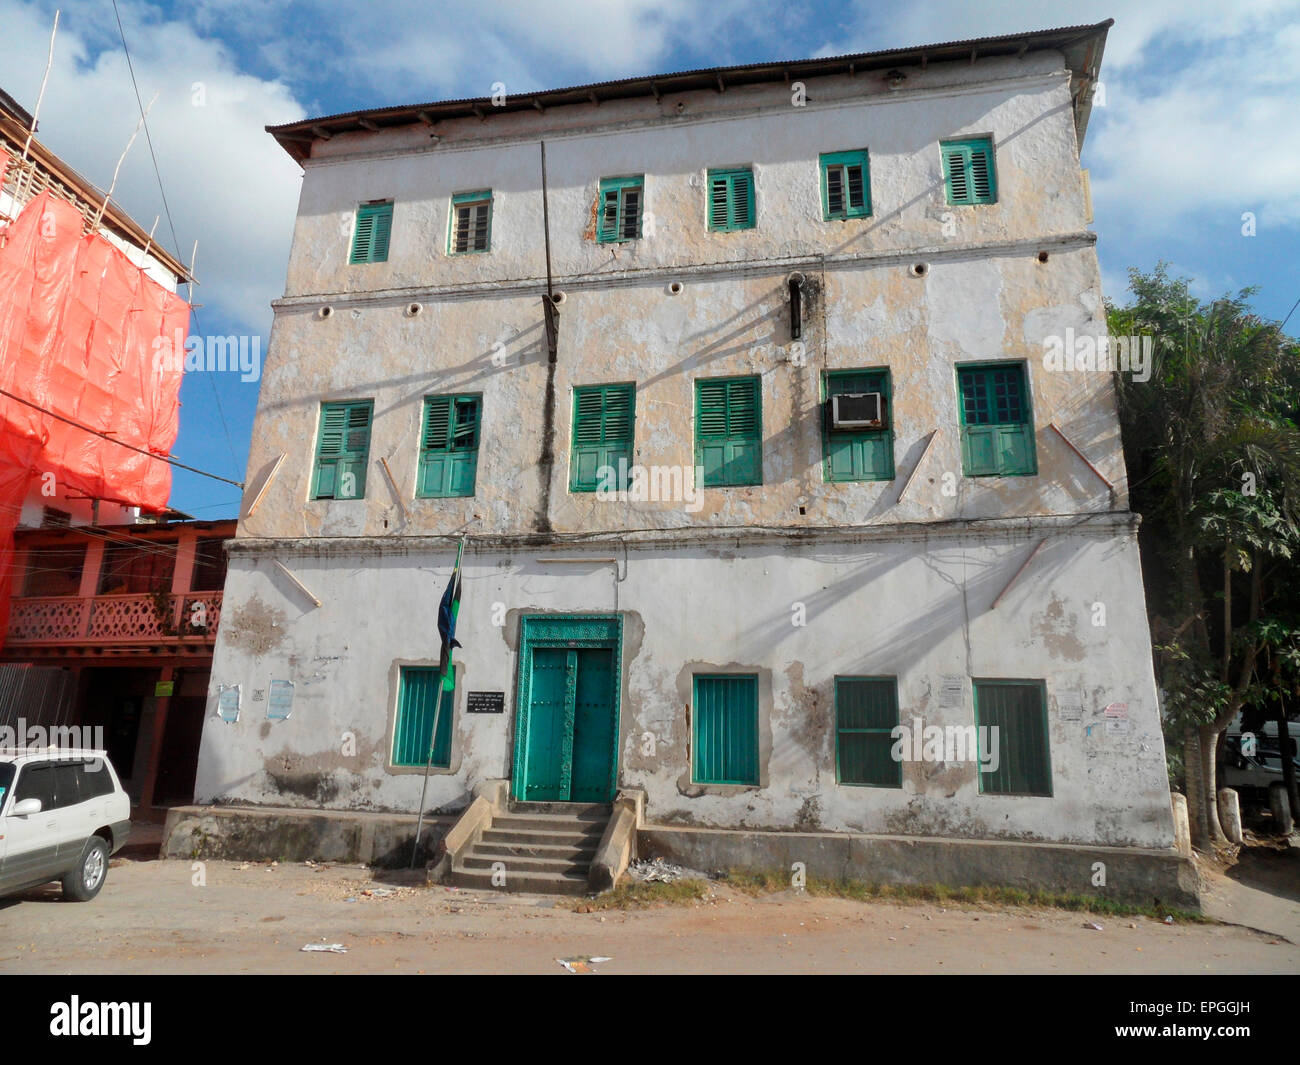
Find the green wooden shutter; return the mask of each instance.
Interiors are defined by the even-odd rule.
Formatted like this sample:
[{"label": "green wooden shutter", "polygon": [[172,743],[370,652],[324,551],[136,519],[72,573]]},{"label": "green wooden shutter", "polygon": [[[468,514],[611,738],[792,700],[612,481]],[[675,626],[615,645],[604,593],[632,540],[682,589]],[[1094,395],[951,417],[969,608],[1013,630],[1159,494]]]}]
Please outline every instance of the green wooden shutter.
[{"label": "green wooden shutter", "polygon": [[449,768],[455,691],[446,689],[439,682],[439,670],[428,667],[401,667],[397,713],[394,730],[392,764],[396,766],[424,766],[429,755],[429,744],[437,698],[441,693],[441,710],[438,721],[438,732],[433,752],[432,765],[441,768]]},{"label": "green wooden shutter", "polygon": [[[832,371],[825,374],[825,395],[823,433],[826,480],[830,482],[851,482],[893,479],[894,475],[892,408],[888,371]],[[847,431],[831,429],[832,412],[831,401],[835,395],[880,392],[884,402],[885,427],[880,429]]]},{"label": "green wooden shutter", "polygon": [[694,779],[696,783],[749,785],[759,785],[757,675],[696,675],[694,679]]},{"label": "green wooden shutter", "polygon": [[[1051,796],[1052,790],[1045,693],[1041,682],[975,680],[974,685],[976,725],[980,728],[980,793]],[[986,736],[988,747],[997,750],[998,766],[996,772],[983,772],[990,750],[986,749]]]},{"label": "green wooden shutter", "polygon": [[966,140],[941,142],[941,150],[948,204],[953,205],[995,204],[997,198],[992,144],[990,138],[974,138]]},{"label": "green wooden shutter", "polygon": [[393,203],[386,202],[362,204],[357,209],[350,263],[357,264],[387,261],[391,230]]},{"label": "green wooden shutter", "polygon": [[1036,454],[1031,413],[1022,364],[1015,363],[1006,365],[958,367],[959,404],[962,438],[963,472],[965,476],[1023,476],[1036,474]]},{"label": "green wooden shutter", "polygon": [[427,396],[425,401],[417,479],[417,496],[423,498],[467,497],[475,495],[477,458],[479,440],[481,397],[474,395]]},{"label": "green wooden shutter", "polygon": [[[632,466],[635,413],[635,388],[630,383],[576,388],[574,392],[574,403],[570,490],[576,492],[595,491],[601,483],[601,469],[609,467],[622,473]],[[616,484],[619,491],[628,487],[621,478]]]},{"label": "green wooden shutter", "polygon": [[322,404],[312,491],[313,498],[363,498],[365,490],[373,401]]},{"label": "green wooden shutter", "polygon": [[902,765],[891,756],[894,742],[892,731],[898,724],[897,678],[837,677],[835,685],[835,703],[837,726],[837,762],[839,783],[899,788],[902,783]]},{"label": "green wooden shutter", "polygon": [[708,172],[708,229],[715,231],[731,231],[754,228],[756,216],[753,175],[751,169],[737,170],[717,170]]},{"label": "green wooden shutter", "polygon": [[611,243],[638,239],[641,235],[641,219],[644,194],[644,176],[601,179],[599,191],[599,212],[597,230],[597,238],[600,243]]},{"label": "green wooden shutter", "polygon": [[821,167],[823,214],[824,221],[869,216],[871,212],[867,152],[859,150],[821,154]]},{"label": "green wooden shutter", "polygon": [[696,382],[696,465],[703,468],[703,485],[708,486],[758,485],[762,483],[761,409],[761,377],[700,380]]}]

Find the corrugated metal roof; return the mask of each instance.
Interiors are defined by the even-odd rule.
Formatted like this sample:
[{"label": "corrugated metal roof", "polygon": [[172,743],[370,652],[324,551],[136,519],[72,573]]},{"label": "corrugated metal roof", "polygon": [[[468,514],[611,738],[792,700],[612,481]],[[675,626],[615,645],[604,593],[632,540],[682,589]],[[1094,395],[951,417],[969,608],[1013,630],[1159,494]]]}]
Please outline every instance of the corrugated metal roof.
[{"label": "corrugated metal roof", "polygon": [[346,112],[265,127],[298,162],[309,156],[311,142],[337,133],[366,129],[374,130],[474,116],[485,119],[491,114],[532,110],[629,98],[712,88],[722,92],[726,87],[866,71],[901,65],[1024,54],[1029,51],[1058,50],[1064,54],[1075,80],[1076,128],[1081,144],[1086,126],[1089,100],[1080,99],[1079,89],[1096,78],[1106,35],[1114,20],[1109,19],[1100,23],[829,57],[707,68],[614,80],[513,95],[503,105],[494,105],[491,97],[457,99]]}]

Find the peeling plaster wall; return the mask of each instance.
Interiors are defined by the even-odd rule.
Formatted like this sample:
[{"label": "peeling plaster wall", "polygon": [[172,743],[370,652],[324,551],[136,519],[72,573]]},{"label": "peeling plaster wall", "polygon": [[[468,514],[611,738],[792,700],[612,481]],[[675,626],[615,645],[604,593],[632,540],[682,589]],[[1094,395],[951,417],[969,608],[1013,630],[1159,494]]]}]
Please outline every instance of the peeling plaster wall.
[{"label": "peeling plaster wall", "polygon": [[[765,87],[669,99],[441,124],[437,148],[428,149],[428,131],[335,137],[308,162],[285,299],[277,306],[248,470],[255,484],[283,452],[288,458],[241,535],[286,537],[446,532],[481,514],[478,533],[759,525],[836,525],[1125,508],[1127,493],[1112,384],[1105,372],[1047,372],[1042,362],[1044,336],[1105,331],[1098,265],[1085,219],[1066,74],[1058,58],[1038,54],[1019,61],[940,65],[910,73],[907,88],[893,94],[876,79],[816,78],[806,107],[792,108],[787,90]],[[763,375],[764,486],[711,491],[698,513],[666,505],[614,505],[567,491],[573,386],[622,381],[637,383],[636,462],[689,470],[693,465],[694,378],[751,373]],[[1040,477],[961,480],[954,363],[985,358],[1025,358],[1029,368]],[[888,365],[893,375],[896,481],[855,485],[823,484],[819,400],[824,369]],[[452,390],[484,393],[477,498],[413,502],[422,397]],[[320,402],[373,397],[375,417],[365,500],[308,501]],[[548,163],[556,285],[564,293],[556,374],[555,463],[544,486],[542,415],[547,365],[540,301],[544,274],[538,137],[550,135]],[[997,142],[998,204],[954,209],[945,204],[938,144],[945,136],[990,132]],[[829,223],[821,219],[817,154],[855,146],[871,151],[872,217]],[[602,174],[646,173],[646,237],[630,244],[599,245],[586,232]],[[747,163],[755,167],[759,224],[752,232],[708,233],[704,219],[706,168]],[[453,192],[485,187],[494,194],[491,254],[447,256],[447,214]],[[396,200],[389,262],[346,265],[356,204],[383,195]],[[809,278],[802,357],[792,358],[786,278],[795,266]],[[1117,487],[1116,498],[1048,426],[1055,421]],[[942,430],[903,506],[896,499],[934,428]],[[941,494],[944,472],[959,476],[956,495]],[[378,463],[383,456],[395,474],[396,493]]]},{"label": "peeling plaster wall", "polygon": [[[995,610],[990,605],[1033,549],[1038,533],[998,527],[817,543],[664,540],[634,545],[617,565],[541,562],[536,552],[466,549],[451,769],[432,774],[429,808],[458,809],[479,780],[511,776],[519,613],[623,613],[625,617],[618,782],[646,789],[649,820],[667,824],[1048,840],[1151,847],[1172,846],[1172,825],[1136,545],[1131,526],[1106,517],[1095,526],[1057,530]],[[312,608],[259,550],[233,553],[226,596],[246,606],[224,625],[212,675],[244,686],[244,712],[234,725],[208,717],[197,781],[198,799],[410,811],[419,804],[420,773],[386,769],[394,711],[395,664],[437,660],[433,615],[453,559],[452,550],[364,553],[339,545],[280,556],[325,603]],[[901,723],[974,724],[971,678],[1043,678],[1048,698],[1051,799],[980,795],[974,764],[905,763],[901,790],[837,784],[833,691],[835,675],[897,675]],[[762,787],[703,787],[691,783],[689,676],[695,670],[759,674]],[[247,694],[273,677],[295,682],[295,710],[287,721],[270,722]],[[463,711],[466,690],[504,690],[506,714],[470,716]],[[967,677],[961,708],[939,708],[941,677]],[[1102,710],[1115,701],[1129,704],[1129,732],[1107,734]],[[1107,626],[1092,625],[1096,602],[1106,604]],[[804,605],[807,625],[794,625],[794,604]]]},{"label": "peeling plaster wall", "polygon": [[[525,612],[620,613],[625,618],[618,783],[646,789],[650,820],[687,825],[1028,839],[1169,847],[1172,826],[1142,589],[1111,377],[1102,371],[1050,372],[1042,363],[1045,337],[1105,332],[1098,264],[1087,222],[1067,76],[1059,55],[913,67],[898,92],[876,77],[813,79],[804,108],[775,85],[439,123],[316,142],[306,172],[284,300],[278,300],[249,461],[250,502],[281,455],[286,456],[234,542],[213,672],[212,708],[220,683],[244,686],[241,721],[206,721],[196,789],[200,800],[408,811],[419,802],[420,774],[388,767],[398,665],[436,658],[436,609],[452,563],[451,534],[468,526],[452,767],[432,774],[429,808],[459,809],[478,781],[512,775],[518,619]],[[971,677],[1044,679],[1048,700],[1053,798],[981,796],[974,765],[906,764],[901,790],[842,786],[835,781],[834,676],[897,675],[902,723],[973,724]],[[704,490],[702,501],[614,502],[567,491],[574,386],[636,382],[635,462],[680,470],[694,466],[694,379],[739,374],[762,375],[763,485]],[[1026,361],[1039,470],[1037,477],[961,478],[955,364],[992,358]],[[891,482],[825,483],[820,406],[824,370],[889,367],[896,476]],[[690,677],[696,669],[759,675],[761,787],[705,787],[690,781]],[[452,391],[484,395],[475,497],[413,500],[423,396]],[[365,499],[308,500],[320,402],[373,398],[374,418]],[[973,208],[945,204],[938,141],[982,133],[995,138],[998,203]],[[861,147],[870,150],[871,217],[830,223],[820,217],[818,153]],[[591,231],[600,177],[645,173],[645,237],[628,245],[598,245]],[[753,165],[759,222],[752,232],[709,234],[704,217],[707,168]],[[543,438],[548,369],[541,306],[545,274],[538,139],[546,138],[555,286],[562,293],[552,439]],[[493,189],[492,253],[447,256],[448,209],[454,192]],[[380,197],[396,202],[388,263],[347,265],[356,204]],[[248,696],[277,677],[296,683],[293,717],[272,723]],[[806,275],[802,348],[791,347],[787,279],[793,269]],[[505,690],[506,714],[465,715],[465,690]],[[938,708],[941,677],[966,677],[962,707]],[[1106,732],[1101,711],[1113,701],[1130,705],[1129,732]],[[996,610],[990,605],[1042,538],[1047,543]],[[1115,486],[1114,494],[1050,427],[1055,423]],[[318,608],[272,563],[279,559],[323,602]],[[544,563],[568,551],[617,563]],[[1105,604],[1108,626],[1092,626],[1094,603]],[[807,608],[807,625],[792,624],[795,603]]]}]

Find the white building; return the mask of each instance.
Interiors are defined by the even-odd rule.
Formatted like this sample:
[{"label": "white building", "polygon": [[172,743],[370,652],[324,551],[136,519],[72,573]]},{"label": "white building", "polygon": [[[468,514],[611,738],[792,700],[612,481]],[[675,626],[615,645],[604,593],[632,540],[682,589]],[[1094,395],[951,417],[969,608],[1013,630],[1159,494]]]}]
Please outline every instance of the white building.
[{"label": "white building", "polygon": [[[249,464],[249,489],[232,553],[197,783],[198,801],[413,811],[419,799],[439,650],[436,615],[462,532],[466,536],[454,690],[425,808],[461,809],[481,782],[508,779],[512,799],[601,802],[640,788],[646,827],[718,829],[733,858],[769,830],[1170,849],[1173,831],[1136,539],[1110,372],[1049,368],[1053,339],[1104,336],[1106,326],[1081,148],[1108,23],[1094,26],[832,59],[710,70],[511,97],[383,109],[301,122],[271,130],[305,170],[285,296],[278,300]],[[600,466],[632,465],[624,498],[597,491]],[[976,726],[997,728],[984,771],[966,743]],[[559,316],[553,354],[543,311],[549,275]],[[890,730],[921,721],[915,747]]]}]

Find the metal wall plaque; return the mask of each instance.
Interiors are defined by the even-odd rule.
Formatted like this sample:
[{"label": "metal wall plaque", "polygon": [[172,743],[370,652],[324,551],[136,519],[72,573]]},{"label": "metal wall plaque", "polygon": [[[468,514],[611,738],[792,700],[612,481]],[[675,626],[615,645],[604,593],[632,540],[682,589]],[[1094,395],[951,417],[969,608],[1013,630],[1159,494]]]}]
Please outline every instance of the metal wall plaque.
[{"label": "metal wall plaque", "polygon": [[505,693],[501,691],[469,691],[466,697],[466,713],[484,713],[499,714],[504,712],[505,700]]}]

